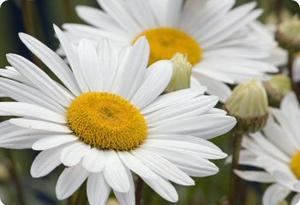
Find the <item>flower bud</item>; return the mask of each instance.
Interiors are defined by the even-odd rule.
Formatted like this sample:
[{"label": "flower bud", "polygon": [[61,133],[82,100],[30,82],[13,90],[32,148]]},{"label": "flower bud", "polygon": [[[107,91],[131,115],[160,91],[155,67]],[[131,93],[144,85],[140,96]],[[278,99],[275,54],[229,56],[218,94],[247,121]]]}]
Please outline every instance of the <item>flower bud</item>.
[{"label": "flower bud", "polygon": [[284,200],[284,201],[279,202],[278,205],[288,205],[288,202]]},{"label": "flower bud", "polygon": [[300,21],[298,17],[294,17],[281,22],[278,28],[277,37],[282,46],[288,49],[294,49],[299,50],[300,48]]},{"label": "flower bud", "polygon": [[169,84],[165,91],[166,93],[173,92],[178,90],[185,89],[190,87],[191,78],[192,70],[192,65],[188,60],[187,56],[180,53],[176,53],[171,60],[173,64],[173,75]]},{"label": "flower bud", "polygon": [[107,201],[107,205],[119,205],[119,202],[115,199],[111,198]]},{"label": "flower bud", "polygon": [[230,98],[226,102],[224,106],[228,113],[236,118],[238,122],[236,129],[243,134],[256,132],[262,129],[265,125],[267,121],[268,115],[268,101],[266,92],[261,82],[257,80],[252,80],[250,81],[239,85],[234,89],[232,94]]},{"label": "flower bud", "polygon": [[264,81],[264,86],[267,92],[269,99],[270,104],[274,106],[279,106],[282,100],[288,92],[289,93],[292,89],[291,79],[286,75],[284,74],[277,74],[279,75],[274,75],[271,79],[265,82]]}]

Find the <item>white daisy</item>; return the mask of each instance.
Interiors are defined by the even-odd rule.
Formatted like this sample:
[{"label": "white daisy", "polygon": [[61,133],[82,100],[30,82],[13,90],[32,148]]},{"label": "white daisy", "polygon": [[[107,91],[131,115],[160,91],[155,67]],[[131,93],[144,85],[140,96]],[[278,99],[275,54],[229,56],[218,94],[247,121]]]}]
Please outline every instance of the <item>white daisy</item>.
[{"label": "white daisy", "polygon": [[67,57],[70,67],[54,52],[37,40],[25,34],[20,35],[22,41],[57,77],[61,81],[61,85],[51,79],[47,74],[29,61],[15,54],[8,54],[7,59],[13,67],[2,70],[0,74],[5,77],[0,79],[0,91],[18,102],[0,102],[0,115],[17,117],[1,123],[0,146],[7,148],[29,148],[42,151],[33,162],[31,170],[32,177],[44,177],[62,163],[67,167],[59,177],[56,187],[56,194],[59,199],[64,199],[70,196],[87,180],[87,194],[90,205],[100,205],[105,203],[112,189],[121,205],[135,204],[132,171],[141,177],[150,187],[167,200],[174,202],[178,200],[178,195],[171,182],[187,186],[194,185],[193,177],[201,177],[217,174],[218,168],[208,159],[219,159],[227,156],[219,148],[207,140],[227,132],[235,125],[236,121],[221,110],[213,108],[218,101],[217,97],[203,95],[204,89],[187,89],[165,95],[161,95],[168,84],[172,75],[172,65],[170,61],[160,61],[151,65],[149,69],[146,69],[149,58],[149,46],[146,39],[142,38],[133,45],[121,51],[116,50],[110,43],[105,40],[96,47],[88,40],[81,40],[77,49],[72,46],[61,31],[55,26],[56,34]]},{"label": "white daisy", "polygon": [[146,36],[150,43],[151,51],[150,64],[158,60],[165,59],[170,59],[177,51],[187,55],[189,60],[194,66],[193,73],[193,77],[199,81],[207,87],[209,93],[219,96],[223,102],[231,93],[229,87],[224,83],[233,84],[243,82],[254,77],[261,77],[267,72],[276,72],[277,68],[261,60],[268,57],[270,52],[275,45],[274,41],[270,42],[264,40],[256,31],[251,24],[263,12],[259,9],[255,9],[257,4],[253,2],[233,9],[236,0],[189,0],[185,1],[181,0],[129,0],[125,1],[121,0],[97,0],[104,11],[94,8],[83,6],[78,6],[77,11],[78,15],[91,26],[75,24],[65,24],[64,27],[69,35],[70,40],[76,43],[82,37],[91,39],[98,42],[101,37],[106,37],[112,39],[117,43],[121,45],[134,43],[140,36]]},{"label": "white daisy", "polygon": [[258,168],[263,170],[251,171],[236,171],[236,174],[246,180],[263,183],[272,183],[265,192],[263,198],[263,205],[278,205],[278,203],[286,198],[291,192],[296,193],[291,203],[293,205],[297,203],[300,198],[300,129],[299,125],[300,115],[300,108],[296,97],[294,93],[289,93],[284,99],[281,105],[280,109],[271,109],[272,114],[268,121],[267,125],[261,133],[252,134],[249,136],[244,138],[242,144],[244,148],[241,153],[240,164]]}]

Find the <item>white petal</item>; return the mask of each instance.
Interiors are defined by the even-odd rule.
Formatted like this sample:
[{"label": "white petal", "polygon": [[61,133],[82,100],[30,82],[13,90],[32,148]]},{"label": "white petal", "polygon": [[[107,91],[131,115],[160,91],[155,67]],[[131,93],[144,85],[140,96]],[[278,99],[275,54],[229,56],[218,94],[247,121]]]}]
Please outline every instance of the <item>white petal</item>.
[{"label": "white petal", "polygon": [[144,145],[143,143],[143,147],[150,148],[158,148],[164,150],[168,150],[186,153],[189,154],[194,154],[200,157],[207,159],[222,159],[228,156],[218,148],[216,146],[214,147],[207,145],[208,141],[207,142],[207,143],[199,141],[188,141],[188,135],[186,141],[182,140],[162,139],[148,139]]},{"label": "white petal", "polygon": [[68,106],[71,101],[74,97],[65,89],[60,86],[53,80],[44,72],[39,68],[35,65],[26,59],[20,56],[13,54],[7,54],[7,59],[11,65],[13,65],[21,74],[25,76],[38,88],[44,91],[45,95],[55,100],[61,104],[65,106]]},{"label": "white petal", "polygon": [[217,114],[211,114],[209,115],[202,115],[198,117],[189,117],[185,118],[185,117],[174,120],[170,120],[166,122],[164,122],[149,130],[150,134],[183,134],[192,136],[196,136],[200,137],[204,139],[210,139],[220,135],[224,134],[229,131],[235,126],[236,122],[234,118],[228,116],[224,116]]},{"label": "white petal", "polygon": [[[158,125],[164,121],[167,121],[173,119],[180,118],[178,117],[196,116],[200,115],[208,111],[214,107],[218,102],[218,97],[212,96],[200,96],[191,100],[186,100],[178,103],[174,105],[171,105],[165,108],[155,112],[149,114],[145,116],[150,127],[154,127]],[[182,109],[177,109],[180,108]]]},{"label": "white petal", "polygon": [[2,116],[9,116],[7,115],[22,117],[31,117],[48,121],[50,121],[58,123],[66,123],[66,121],[65,116],[63,116],[59,114],[45,108],[41,106],[32,104],[17,102],[0,102],[0,111]]},{"label": "white petal", "polygon": [[147,114],[158,111],[162,109],[166,108],[170,106],[174,106],[178,104],[178,103],[182,103],[193,99],[199,96],[204,94],[205,90],[195,89],[183,89],[185,90],[180,90],[175,92],[167,93],[169,94],[164,94],[158,97],[157,99],[142,110],[143,114]]},{"label": "white petal", "polygon": [[169,61],[158,61],[150,66],[147,71],[146,74],[146,78],[144,82],[141,86],[137,91],[131,100],[132,103],[136,105],[140,108],[143,108],[149,104],[159,96],[165,89],[169,83],[172,76],[172,63]]},{"label": "white petal", "polygon": [[87,194],[90,205],[105,205],[110,193],[110,188],[105,181],[102,173],[98,173],[100,174],[93,174],[88,177],[87,184]]},{"label": "white petal", "polygon": [[126,98],[129,99],[133,96],[144,80],[146,72],[146,68],[149,60],[150,50],[147,39],[143,37],[137,41],[130,49],[123,61],[120,65],[119,71],[119,75],[117,77],[118,87],[114,91]]},{"label": "white petal", "polygon": [[78,166],[71,167],[64,169],[57,182],[56,187],[56,194],[58,199],[61,200],[65,199],[72,195],[81,185],[85,180],[87,177],[89,173],[83,168],[82,169],[81,165],[76,165]]},{"label": "white petal", "polygon": [[296,194],[293,198],[291,202],[291,205],[298,205],[300,202],[300,194]]},{"label": "white petal", "polygon": [[211,162],[194,153],[187,153],[180,151],[165,149],[164,151],[163,149],[149,148],[149,150],[150,150],[157,153],[171,162],[175,165],[180,169],[190,176],[197,177],[204,177],[214,175],[219,171],[218,167]]},{"label": "white petal", "polygon": [[83,78],[82,73],[82,69],[81,69],[78,57],[75,52],[65,35],[56,25],[54,25],[54,29],[58,39],[59,39],[61,45],[69,62],[73,72],[81,91],[88,91],[88,88]]},{"label": "white petal", "polygon": [[135,204],[135,187],[134,183],[133,178],[129,170],[127,170],[128,175],[129,177],[130,185],[130,189],[127,193],[123,193],[114,191],[115,195],[117,199],[120,204],[121,205],[130,205]]},{"label": "white petal", "polygon": [[24,149],[31,148],[33,144],[34,143],[38,140],[45,136],[46,135],[32,130],[24,129],[11,125],[12,126],[8,129],[4,129],[0,130],[3,132],[0,136],[0,147],[14,149]]},{"label": "white petal", "polygon": [[249,181],[265,183],[272,183],[276,182],[274,178],[268,173],[263,171],[241,171],[235,170],[235,174],[244,179]]},{"label": "white petal", "polygon": [[66,143],[72,142],[78,140],[78,138],[72,135],[50,135],[52,136],[45,137],[35,142],[32,147],[35,150],[44,150],[51,149],[55,147],[59,146]]},{"label": "white petal", "polygon": [[37,155],[31,166],[31,168],[30,172],[32,176],[37,178],[45,176],[61,164],[60,158],[60,154],[62,149],[62,147],[56,147],[58,148],[51,149],[44,151],[43,151]]},{"label": "white petal", "polygon": [[21,40],[36,56],[40,58],[43,63],[65,84],[74,94],[79,95],[80,91],[73,75],[70,69],[64,61],[64,60],[59,57],[56,53],[39,41],[29,35],[22,33],[19,34]]},{"label": "white petal", "polygon": [[125,152],[123,153],[118,153],[119,156],[122,161],[127,168],[131,170],[137,174],[142,177],[151,179],[155,179],[157,176],[154,172],[141,162],[140,160],[130,153]]},{"label": "white petal", "polygon": [[167,200],[174,203],[178,201],[178,195],[176,190],[172,184],[166,180],[163,179],[163,178],[159,178],[155,180],[142,179],[150,186],[150,187],[162,197]]},{"label": "white petal", "polygon": [[10,119],[9,122],[13,124],[24,128],[40,130],[56,132],[63,133],[71,133],[72,131],[67,127],[63,125],[43,121],[26,119],[21,118],[17,118],[15,119]]},{"label": "white petal", "polygon": [[210,94],[218,96],[222,102],[225,102],[230,96],[232,92],[230,88],[224,83],[211,78],[204,75],[194,73],[196,74],[193,75],[195,79],[196,79],[203,85],[207,87],[207,92]]},{"label": "white petal", "polygon": [[121,32],[122,28],[119,27],[118,23],[111,18],[108,14],[101,10],[97,8],[86,6],[76,6],[76,11],[78,15],[82,20],[91,25],[96,27],[101,28],[101,30],[114,32],[119,33]]},{"label": "white petal", "polygon": [[292,113],[295,111],[293,110],[298,110],[299,108],[299,104],[295,93],[290,93],[286,95],[282,102],[280,106],[281,110],[283,110],[283,111],[288,113]]},{"label": "white petal", "polygon": [[106,12],[110,14],[111,18],[112,16],[114,20],[119,23],[119,25],[132,34],[140,33],[142,30],[130,13],[123,4],[126,2],[113,1],[107,0],[98,0],[98,1],[101,6]]},{"label": "white petal", "polygon": [[104,152],[95,148],[88,150],[87,154],[84,157],[82,162],[82,166],[89,171],[95,173],[101,172],[104,168],[106,163],[106,155],[103,153]]},{"label": "white petal", "polygon": [[22,102],[39,105],[52,110],[60,114],[64,114],[65,112],[65,108],[59,104],[59,103],[47,96],[39,90],[20,82],[14,81],[9,79],[1,78],[0,81],[0,89],[1,93],[17,101]]},{"label": "white petal", "polygon": [[74,166],[79,163],[84,156],[88,151],[90,148],[90,146],[80,142],[76,142],[67,146],[62,150],[60,158],[62,163],[66,166]]},{"label": "white petal", "polygon": [[101,66],[96,49],[92,42],[84,39],[79,42],[78,51],[79,58],[80,64],[82,69],[84,69],[84,72],[82,72],[82,75],[87,86],[89,87],[90,91],[102,91],[103,87],[104,76],[102,76],[101,67],[99,66]]},{"label": "white petal", "polygon": [[173,164],[167,160],[161,157],[153,152],[141,149],[139,149],[132,152],[138,158],[147,166],[161,176],[178,184],[189,186],[190,185],[194,185],[194,181],[186,174],[179,169]]},{"label": "white petal", "polygon": [[272,184],[274,185],[269,186],[267,190],[265,192],[263,198],[263,205],[278,205],[278,203],[285,199],[290,192],[290,191],[283,187],[277,184]]},{"label": "white petal", "polygon": [[103,173],[106,181],[114,191],[125,193],[129,191],[130,189],[130,182],[125,168],[118,156],[114,151],[109,151],[111,152],[106,153],[107,157],[107,160],[105,168]]}]

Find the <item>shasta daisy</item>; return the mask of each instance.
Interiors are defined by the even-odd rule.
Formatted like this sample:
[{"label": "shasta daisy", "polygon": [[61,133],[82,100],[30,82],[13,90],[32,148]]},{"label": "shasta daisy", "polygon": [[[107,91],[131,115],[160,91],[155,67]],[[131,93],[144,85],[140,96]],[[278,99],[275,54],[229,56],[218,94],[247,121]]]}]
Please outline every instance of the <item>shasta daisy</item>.
[{"label": "shasta daisy", "polygon": [[218,168],[208,159],[218,159],[226,157],[225,153],[208,140],[227,132],[235,125],[236,121],[221,110],[214,108],[218,101],[218,97],[202,95],[206,89],[187,89],[167,94],[163,94],[172,76],[172,62],[165,60],[156,62],[147,69],[150,50],[146,38],[140,38],[131,46],[121,49],[112,45],[109,41],[105,40],[98,44],[94,44],[88,40],[80,40],[78,47],[73,47],[61,30],[55,26],[56,34],[66,55],[69,65],[53,51],[37,40],[27,34],[20,34],[21,40],[50,70],[58,78],[60,83],[56,82],[34,64],[19,55],[8,53],[7,58],[12,67],[0,70],[0,92],[17,102],[0,102],[0,115],[15,117],[0,124],[0,147],[20,149],[29,148],[41,151],[32,164],[31,173],[32,177],[44,177],[61,164],[66,167],[59,178],[56,187],[57,199],[64,199],[70,196],[87,180],[87,192],[89,203],[93,205],[105,204],[112,189],[121,205],[135,204],[134,187],[132,173],[137,174],[154,190],[168,201],[174,202],[178,200],[178,195],[171,182],[187,186],[194,185],[193,177],[202,177],[217,174]]},{"label": "shasta daisy", "polygon": [[252,134],[244,138],[242,144],[244,148],[241,153],[240,160],[240,164],[243,165],[259,168],[257,171],[237,170],[236,174],[246,180],[264,183],[272,183],[265,192],[263,198],[263,205],[278,205],[278,203],[282,201],[292,192],[294,196],[291,204],[294,205],[299,201],[300,197],[300,134],[299,124],[300,114],[300,108],[296,97],[294,93],[290,93],[283,100],[280,109],[272,108],[270,117],[267,125],[261,133]]},{"label": "shasta daisy", "polygon": [[274,41],[265,40],[256,29],[254,25],[254,21],[263,11],[259,9],[255,9],[256,5],[254,2],[233,8],[235,1],[233,0],[153,0],[130,0],[126,1],[120,0],[97,0],[103,10],[84,6],[78,6],[77,11],[78,15],[91,26],[75,24],[65,24],[64,27],[68,34],[70,40],[76,44],[80,38],[84,37],[97,42],[104,37],[110,38],[116,43],[120,45],[134,44],[140,36],[146,36],[149,41],[151,49],[149,64],[162,59],[170,59],[177,53],[181,53],[187,55],[190,62],[193,66],[193,78],[208,88],[208,92],[212,94],[217,95],[224,101],[231,93],[229,87],[224,83],[233,84],[240,83],[255,77],[262,77],[268,72],[276,72],[277,70],[274,66],[262,60],[268,57],[276,44]]}]

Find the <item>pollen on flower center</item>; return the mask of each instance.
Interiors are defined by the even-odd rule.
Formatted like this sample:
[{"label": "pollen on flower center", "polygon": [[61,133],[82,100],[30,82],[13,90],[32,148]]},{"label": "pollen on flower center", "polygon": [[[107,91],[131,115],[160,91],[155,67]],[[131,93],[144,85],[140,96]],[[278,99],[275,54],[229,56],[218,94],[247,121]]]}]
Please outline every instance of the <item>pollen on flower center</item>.
[{"label": "pollen on flower center", "polygon": [[94,147],[105,150],[129,151],[134,149],[143,143],[147,135],[147,124],[143,116],[138,109],[125,99],[117,95],[103,92],[89,92],[81,95],[72,102],[67,111],[67,120],[70,128],[81,141]]},{"label": "pollen on flower center", "polygon": [[295,153],[292,158],[290,162],[290,168],[298,179],[300,179],[300,151],[299,151]]},{"label": "pollen on flower center", "polygon": [[202,49],[198,43],[193,37],[186,33],[178,29],[172,28],[163,27],[161,28],[151,29],[143,32],[136,37],[134,43],[139,37],[144,36],[148,39],[151,49],[149,64],[151,64],[159,60],[171,59],[176,53],[181,53],[187,55],[189,62],[194,65],[200,62],[202,58],[203,53]]}]

